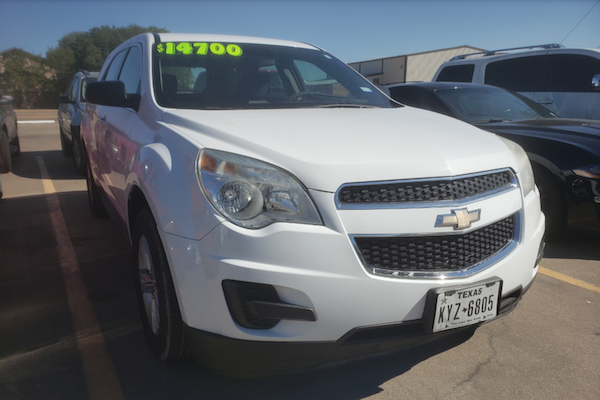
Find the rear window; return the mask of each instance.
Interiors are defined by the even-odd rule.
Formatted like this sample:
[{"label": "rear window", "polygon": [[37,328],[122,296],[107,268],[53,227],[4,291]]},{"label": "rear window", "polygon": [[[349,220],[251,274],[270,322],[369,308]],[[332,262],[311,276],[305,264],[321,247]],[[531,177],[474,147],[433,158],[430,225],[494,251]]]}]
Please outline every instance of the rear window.
[{"label": "rear window", "polygon": [[474,64],[467,64],[463,65],[460,65],[445,67],[440,73],[436,80],[440,82],[472,82],[473,75],[474,71]]}]

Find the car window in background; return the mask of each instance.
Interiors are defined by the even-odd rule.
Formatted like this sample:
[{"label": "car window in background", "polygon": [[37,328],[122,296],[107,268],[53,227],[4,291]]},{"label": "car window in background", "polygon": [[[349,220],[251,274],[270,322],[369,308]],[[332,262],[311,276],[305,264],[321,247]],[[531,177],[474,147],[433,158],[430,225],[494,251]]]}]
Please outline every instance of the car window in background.
[{"label": "car window in background", "polygon": [[70,82],[65,92],[65,94],[69,95],[70,98],[74,100],[75,98],[76,100],[75,91],[74,91],[76,84],[75,86],[76,78],[73,78]]},{"label": "car window in background", "polygon": [[391,97],[403,104],[428,110],[444,114],[448,114],[447,110],[441,105],[434,95],[424,90],[418,89],[420,88],[398,86],[389,88]]},{"label": "car window in background", "polygon": [[546,56],[531,56],[504,60],[490,63],[487,67],[485,73],[485,84],[497,86],[518,92],[532,92],[543,91],[543,84],[541,66],[542,59]]},{"label": "car window in background", "polygon": [[474,64],[466,64],[464,65],[450,66],[443,69],[438,76],[437,81],[444,82],[471,82],[473,78],[474,68],[475,68]]},{"label": "car window in background", "polygon": [[594,75],[600,74],[600,60],[588,56],[571,54],[559,54],[546,57],[549,61],[548,76],[544,91],[551,92],[590,92],[599,90],[592,87],[591,82]]},{"label": "car window in background", "polygon": [[510,121],[544,118],[557,118],[555,114],[525,97],[514,93],[507,92],[498,88],[490,87],[488,88],[462,88],[456,89],[452,88],[435,90],[438,97],[457,115],[462,119],[471,123]]}]

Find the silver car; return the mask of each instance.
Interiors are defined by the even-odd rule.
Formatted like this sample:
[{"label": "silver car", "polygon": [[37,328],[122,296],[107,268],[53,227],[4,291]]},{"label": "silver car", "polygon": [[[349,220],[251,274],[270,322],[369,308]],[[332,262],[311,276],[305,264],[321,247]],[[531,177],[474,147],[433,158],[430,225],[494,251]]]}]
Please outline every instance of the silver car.
[{"label": "silver car", "polygon": [[64,156],[73,158],[77,172],[81,175],[85,174],[87,167],[86,155],[81,149],[80,126],[82,114],[85,110],[85,92],[88,83],[97,81],[98,72],[79,71],[74,75],[67,88],[64,94],[58,97],[59,106],[58,111],[58,118],[62,151]]},{"label": "silver car", "polygon": [[442,64],[432,80],[436,82],[468,82],[492,85],[514,91],[531,99],[563,118],[600,119],[600,49],[565,48],[561,45],[551,44],[460,55]]}]

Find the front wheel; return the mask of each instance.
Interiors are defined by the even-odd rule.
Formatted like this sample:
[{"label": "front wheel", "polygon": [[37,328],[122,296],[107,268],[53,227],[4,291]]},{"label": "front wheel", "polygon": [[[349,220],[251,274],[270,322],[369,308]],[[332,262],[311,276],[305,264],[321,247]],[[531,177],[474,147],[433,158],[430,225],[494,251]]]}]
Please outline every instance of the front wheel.
[{"label": "front wheel", "polygon": [[62,128],[59,127],[59,133],[62,153],[64,157],[71,157],[73,154],[72,144],[66,137],[62,129]]},{"label": "front wheel", "polygon": [[135,261],[135,280],[139,309],[146,340],[152,352],[162,360],[175,360],[187,357],[189,350],[184,332],[183,324],[168,264],[155,222],[149,210],[145,208],[137,217],[134,225],[133,236],[133,254]]},{"label": "front wheel", "polygon": [[72,146],[73,158],[76,170],[78,174],[82,176],[86,174],[87,166],[87,156],[82,145],[81,139],[80,132],[78,127],[71,127],[72,137]]},{"label": "front wheel", "polygon": [[7,133],[4,130],[0,129],[0,173],[8,173],[11,169],[12,163]]},{"label": "front wheel", "polygon": [[12,156],[15,157],[19,156],[21,153],[20,144],[18,134],[17,134],[13,140],[9,143],[11,151]]}]

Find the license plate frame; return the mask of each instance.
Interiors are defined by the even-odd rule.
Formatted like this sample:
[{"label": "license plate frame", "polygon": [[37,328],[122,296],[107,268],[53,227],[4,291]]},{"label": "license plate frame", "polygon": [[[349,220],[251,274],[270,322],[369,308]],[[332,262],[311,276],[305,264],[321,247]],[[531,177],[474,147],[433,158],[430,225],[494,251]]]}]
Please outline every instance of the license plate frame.
[{"label": "license plate frame", "polygon": [[427,294],[423,321],[425,330],[432,333],[441,332],[453,329],[474,325],[495,319],[499,315],[503,281],[497,277],[487,279],[470,284],[436,288],[429,290]]}]

